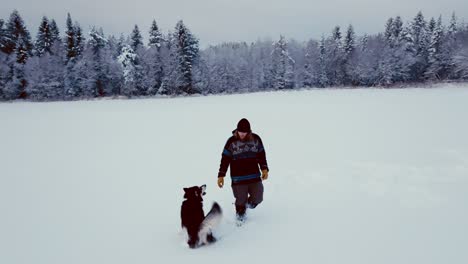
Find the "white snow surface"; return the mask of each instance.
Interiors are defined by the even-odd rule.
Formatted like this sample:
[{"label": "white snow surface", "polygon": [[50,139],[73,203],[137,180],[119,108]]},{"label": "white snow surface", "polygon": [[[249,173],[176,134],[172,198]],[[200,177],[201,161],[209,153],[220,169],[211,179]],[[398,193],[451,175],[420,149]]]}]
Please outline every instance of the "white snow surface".
[{"label": "white snow surface", "polygon": [[[288,263],[393,264],[468,263],[468,86],[448,86],[444,88],[311,90],[165,99],[108,100],[44,103],[17,102],[0,104],[0,264],[23,264],[234,263]],[[215,185],[223,146],[241,117],[250,119],[253,131],[261,136],[265,146],[271,177],[265,182],[264,202],[248,213],[248,220],[242,228],[235,225],[233,200],[229,176],[222,190]],[[224,211],[223,221],[215,231],[218,242],[195,250],[188,248],[180,228],[180,206],[183,200],[183,187],[206,184],[205,214],[216,200]]]}]

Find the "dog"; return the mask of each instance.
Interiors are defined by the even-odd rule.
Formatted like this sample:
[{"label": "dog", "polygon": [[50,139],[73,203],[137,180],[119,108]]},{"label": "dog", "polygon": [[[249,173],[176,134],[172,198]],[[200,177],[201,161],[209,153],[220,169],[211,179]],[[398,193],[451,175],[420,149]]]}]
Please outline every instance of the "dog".
[{"label": "dog", "polygon": [[213,206],[207,215],[204,215],[203,206],[203,197],[206,193],[206,184],[201,186],[195,186],[188,188],[184,188],[184,200],[181,207],[181,227],[186,230],[188,234],[188,244],[190,248],[194,248],[216,242],[216,240],[212,233],[212,229],[219,224],[222,217],[222,210],[218,203],[214,202]]}]

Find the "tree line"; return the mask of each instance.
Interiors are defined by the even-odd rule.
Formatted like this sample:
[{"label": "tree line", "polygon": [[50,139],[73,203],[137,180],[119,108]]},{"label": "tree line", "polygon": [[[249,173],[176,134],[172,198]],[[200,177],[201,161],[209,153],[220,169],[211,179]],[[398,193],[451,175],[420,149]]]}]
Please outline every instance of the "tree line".
[{"label": "tree line", "polygon": [[172,31],[163,33],[154,19],[150,26],[148,43],[144,43],[140,29],[136,24],[128,36],[106,36],[101,28],[92,27],[86,35],[79,23],[72,20],[71,14],[67,15],[65,30],[62,35],[55,20],[44,16],[40,22],[34,42],[18,11],[14,10],[7,21],[0,19],[0,100],[28,99],[41,101],[54,100],[72,100],[111,96],[135,97],[139,96],[209,94],[320,87],[384,86],[450,80],[463,81],[468,79],[468,25],[459,24],[454,13],[447,24],[443,23],[442,17],[426,20],[421,11],[410,21],[406,23],[398,16],[388,19],[384,26],[384,31],[373,35],[356,36],[353,26],[349,25],[343,32],[337,25],[329,35],[303,42],[288,40],[283,35],[277,40],[260,40],[252,43],[232,42],[213,45],[200,51],[198,39],[181,20]]}]

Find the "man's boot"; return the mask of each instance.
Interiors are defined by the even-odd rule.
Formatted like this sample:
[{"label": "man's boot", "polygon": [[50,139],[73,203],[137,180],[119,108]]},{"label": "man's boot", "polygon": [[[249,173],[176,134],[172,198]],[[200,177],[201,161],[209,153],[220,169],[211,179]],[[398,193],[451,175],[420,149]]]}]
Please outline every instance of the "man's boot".
[{"label": "man's boot", "polygon": [[243,206],[236,205],[236,218],[238,222],[238,224],[242,224],[245,220],[245,218],[246,206],[242,205]]}]

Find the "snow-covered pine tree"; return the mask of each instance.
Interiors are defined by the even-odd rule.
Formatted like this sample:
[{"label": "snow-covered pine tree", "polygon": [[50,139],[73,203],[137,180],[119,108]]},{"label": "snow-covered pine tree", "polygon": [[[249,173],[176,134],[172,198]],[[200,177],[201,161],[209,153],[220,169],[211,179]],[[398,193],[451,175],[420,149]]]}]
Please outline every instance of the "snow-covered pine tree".
[{"label": "snow-covered pine tree", "polygon": [[425,73],[425,77],[431,80],[439,80],[445,78],[443,71],[445,67],[444,68],[444,63],[442,51],[442,47],[444,35],[444,31],[442,23],[442,19],[441,15],[436,23],[434,19],[431,19],[429,30],[430,34],[431,33],[429,46],[428,49],[428,66]]},{"label": "snow-covered pine tree", "polygon": [[83,53],[84,47],[86,40],[82,32],[82,30],[80,26],[76,21],[74,27],[75,37],[75,41],[74,39],[76,57],[79,57]]},{"label": "snow-covered pine tree", "polygon": [[414,45],[410,36],[408,28],[403,26],[403,22],[400,16],[397,16],[394,21],[392,39],[393,37],[392,54],[392,63],[393,71],[392,82],[394,83],[408,81],[411,77],[411,68],[415,61],[413,54],[414,54]]},{"label": "snow-covered pine tree", "polygon": [[198,92],[194,89],[193,80],[193,76],[192,71],[197,61],[199,54],[199,44],[198,40],[190,31],[184,24],[181,19],[176,25],[174,33],[175,48],[177,65],[175,82],[178,95],[179,94],[192,94]]},{"label": "snow-covered pine tree", "polygon": [[343,48],[341,31],[339,26],[336,26],[333,30],[331,36],[326,43],[327,45],[326,49],[327,53],[327,62],[326,69],[327,67],[328,80],[331,85],[343,85],[344,70],[344,66],[343,62],[344,58],[344,52]]},{"label": "snow-covered pine tree", "polygon": [[146,73],[145,72],[146,79],[145,83],[147,84],[148,88],[147,95],[153,95],[157,94],[160,87],[162,83],[164,70],[163,67],[163,63],[161,53],[161,48],[162,50],[164,40],[162,34],[159,29],[155,20],[154,19],[150,27],[149,38],[149,42],[148,44],[149,48],[147,52],[147,56],[145,56],[142,59],[145,65]]},{"label": "snow-covered pine tree", "polygon": [[32,56],[33,45],[32,44],[30,34],[26,27],[22,18],[17,10],[14,10],[10,16],[6,31],[7,31],[6,37],[7,47],[7,54],[15,53],[17,63],[23,64],[26,63],[27,59]]},{"label": "snow-covered pine tree", "polygon": [[[446,34],[445,34],[442,46],[442,56],[443,64],[445,68],[443,71],[443,75],[445,75],[451,79],[456,79],[460,78],[459,71],[456,70],[456,63],[454,59],[456,55],[457,58],[464,58],[455,54],[457,53],[457,40],[458,26],[457,17],[453,11],[447,30]],[[459,59],[457,61],[461,61]]]},{"label": "snow-covered pine tree", "polygon": [[[70,17],[70,20],[67,19],[67,31],[65,39],[65,55],[66,61],[64,87],[65,85],[63,97],[68,100],[76,98],[83,95],[83,91],[81,88],[81,84],[84,83],[80,77],[78,71],[79,67],[76,67],[76,63],[82,59],[83,52],[85,47],[85,39],[82,33],[82,29],[76,21],[73,26],[73,24]],[[74,57],[68,57],[68,55],[72,55]],[[82,62],[80,65],[84,65]]]},{"label": "snow-covered pine tree", "polygon": [[149,41],[148,46],[150,47],[154,47],[158,49],[159,49],[162,47],[164,39],[155,20],[153,20],[150,28],[149,35]]},{"label": "snow-covered pine tree", "polygon": [[116,53],[117,51],[116,57],[118,57],[122,52],[123,47],[128,44],[129,46],[129,41],[126,40],[128,40],[123,33],[119,36],[117,44],[117,48]]},{"label": "snow-covered pine tree", "polygon": [[353,26],[350,24],[347,29],[343,47],[344,54],[343,63],[344,68],[343,79],[343,84],[346,85],[352,85],[350,84],[356,85],[355,76],[354,72],[356,59],[355,46],[355,35]]},{"label": "snow-covered pine tree", "polygon": [[417,81],[421,81],[424,77],[424,73],[428,66],[428,52],[429,38],[428,33],[427,24],[421,11],[420,11],[413,20],[411,24],[411,38],[413,41],[414,49],[415,53],[414,54],[415,62],[412,66],[412,71],[411,76],[413,80]]},{"label": "snow-covered pine tree", "polygon": [[435,17],[431,17],[427,26],[427,30],[428,30],[427,32],[429,36],[430,39],[431,37],[431,36],[436,27],[436,23],[437,24],[435,19],[433,18]]},{"label": "snow-covered pine tree", "polygon": [[397,17],[387,20],[392,22],[390,25],[387,21],[385,33],[389,33],[385,35],[385,45],[382,51],[382,58],[379,64],[379,78],[378,84],[385,85],[402,82],[410,78],[410,67],[414,64],[413,55],[412,42],[407,29],[403,25],[401,17],[397,16]]},{"label": "snow-covered pine tree", "polygon": [[367,50],[368,46],[369,39],[369,35],[365,34],[364,34],[360,40],[360,50],[363,51]]},{"label": "snow-covered pine tree", "polygon": [[452,36],[456,34],[458,30],[457,22],[457,18],[455,12],[453,12],[451,18],[447,31],[447,34]]},{"label": "snow-covered pine tree", "polygon": [[382,51],[382,58],[379,62],[378,70],[379,74],[379,78],[378,84],[385,85],[391,85],[394,81],[394,66],[395,62],[394,55],[396,42],[395,35],[399,34],[397,25],[401,23],[397,22],[396,24],[393,18],[389,18],[385,25],[385,45]]},{"label": "snow-covered pine tree", "polygon": [[112,94],[112,86],[110,81],[108,71],[109,67],[112,62],[112,55],[108,48],[106,48],[107,40],[104,36],[102,29],[97,30],[94,26],[89,34],[89,38],[83,54],[83,58],[79,61],[75,67],[77,81],[83,96],[87,98],[98,97]]},{"label": "snow-covered pine tree", "polygon": [[138,25],[135,25],[133,30],[131,34],[131,48],[135,51],[136,51],[141,47],[143,46],[143,40],[142,36],[138,27]]},{"label": "snow-covered pine tree", "polygon": [[40,57],[46,53],[50,53],[52,48],[53,42],[49,21],[47,17],[43,15],[43,17],[38,30],[36,40],[34,47],[35,47],[35,54]]},{"label": "snow-covered pine tree", "polygon": [[389,44],[392,48],[402,43],[398,43],[402,40],[403,36],[402,35],[404,30],[403,26],[403,22],[400,16],[397,16],[393,21],[392,25],[391,26],[391,36]]},{"label": "snow-covered pine tree", "polygon": [[272,56],[272,74],[274,78],[273,88],[278,89],[292,89],[294,86],[293,73],[294,61],[289,55],[287,47],[287,43],[283,35],[281,35],[279,40],[274,45]]},{"label": "snow-covered pine tree", "polygon": [[52,43],[55,43],[56,41],[60,41],[60,34],[59,29],[55,20],[53,19],[51,20],[50,21],[50,27]]},{"label": "snow-covered pine tree", "polygon": [[384,35],[387,42],[387,43],[391,43],[392,39],[393,32],[393,27],[394,23],[393,22],[393,18],[389,18],[386,23],[385,26],[385,31]]},{"label": "snow-covered pine tree", "polygon": [[66,55],[67,61],[73,60],[76,56],[76,50],[75,39],[76,41],[75,34],[75,28],[72,21],[70,13],[67,14],[66,25],[65,40],[66,52],[67,50]]},{"label": "snow-covered pine tree", "polygon": [[135,52],[130,45],[123,45],[121,53],[118,58],[119,63],[121,63],[123,72],[124,84],[122,88],[121,94],[129,97],[133,96],[138,95],[139,90],[135,84],[136,76],[137,72],[135,63],[137,58],[137,56]]},{"label": "snow-covered pine tree", "polygon": [[33,46],[31,40],[30,34],[26,27],[22,18],[17,10],[14,10],[11,14],[8,22],[6,26],[5,47],[6,54],[11,54],[16,59],[10,61],[9,67],[12,74],[10,79],[5,86],[4,93],[9,99],[26,98],[27,94],[25,90],[27,83],[24,72],[24,65],[32,55]]}]

